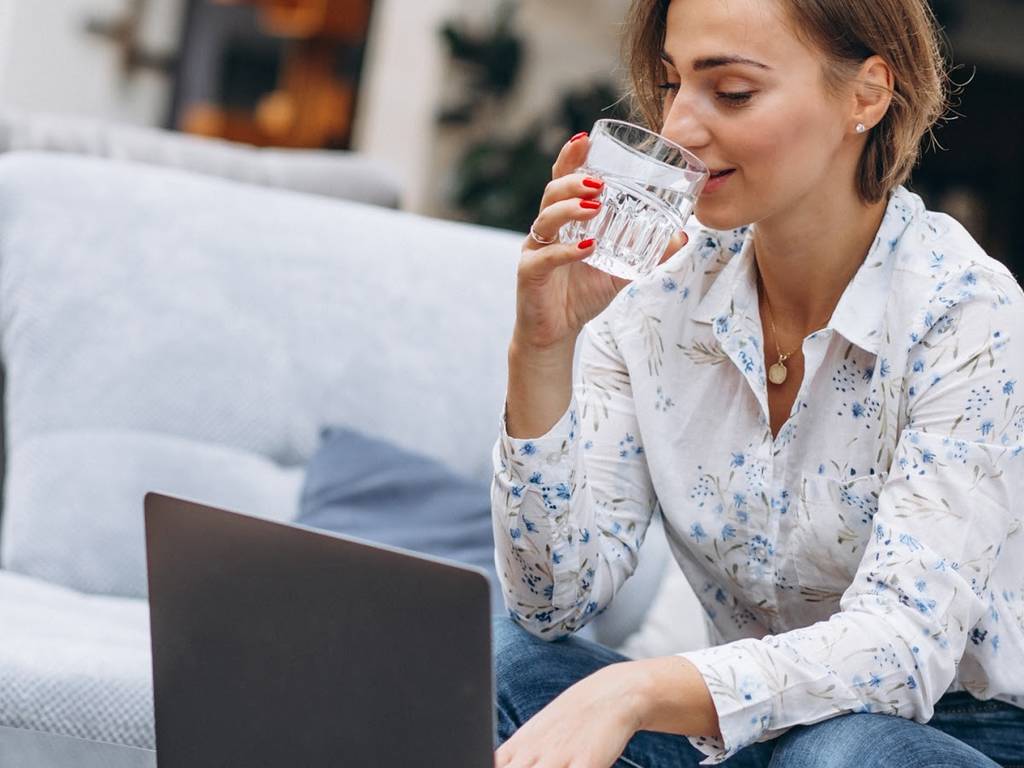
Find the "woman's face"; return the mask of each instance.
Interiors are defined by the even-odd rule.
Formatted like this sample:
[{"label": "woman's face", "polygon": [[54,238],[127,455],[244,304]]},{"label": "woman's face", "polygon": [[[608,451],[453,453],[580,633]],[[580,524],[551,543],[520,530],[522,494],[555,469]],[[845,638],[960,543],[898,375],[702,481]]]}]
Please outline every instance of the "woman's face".
[{"label": "woman's face", "polygon": [[[843,142],[849,131],[848,104],[827,95],[822,76],[823,55],[798,39],[786,21],[781,5],[770,0],[672,0],[668,11],[664,58],[665,75],[662,135],[693,151],[712,171],[733,170],[719,181],[710,181],[698,201],[695,212],[702,224],[717,229],[728,229],[758,221],[798,207],[844,185],[853,185],[851,163],[836,162],[841,154],[853,150]],[[836,178],[839,168],[848,179]]]}]

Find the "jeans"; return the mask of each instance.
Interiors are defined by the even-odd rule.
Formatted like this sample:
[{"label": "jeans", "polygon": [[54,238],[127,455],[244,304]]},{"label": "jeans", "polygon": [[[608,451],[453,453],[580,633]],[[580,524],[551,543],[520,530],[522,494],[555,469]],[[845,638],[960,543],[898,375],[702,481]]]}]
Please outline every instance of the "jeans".
[{"label": "jeans", "polygon": [[[721,764],[730,768],[954,768],[1016,766],[1024,768],[1024,709],[1003,702],[975,700],[969,693],[950,693],[937,702],[932,720],[926,725],[903,718],[880,714],[845,714],[813,725],[794,727],[774,741],[751,744]],[[550,642],[537,639],[507,617],[494,618],[494,636],[498,737],[501,744],[530,718],[571,685],[604,666],[629,659],[601,645],[575,637]],[[687,768],[698,765],[704,757],[684,736],[642,731],[633,736],[614,768]]]}]

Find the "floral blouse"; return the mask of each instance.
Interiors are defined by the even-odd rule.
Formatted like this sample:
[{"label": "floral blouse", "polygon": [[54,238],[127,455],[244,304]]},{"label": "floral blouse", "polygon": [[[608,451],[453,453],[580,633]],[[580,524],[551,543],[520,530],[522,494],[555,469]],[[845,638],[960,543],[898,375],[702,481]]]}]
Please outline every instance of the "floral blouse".
[{"label": "floral blouse", "polygon": [[681,655],[697,666],[711,691],[723,739],[691,738],[714,764],[753,742],[775,738],[787,729],[849,712],[881,712],[926,722],[947,689],[1024,705],[1024,296],[1007,269],[986,255],[955,220],[926,210],[919,197],[900,187],[891,197],[874,243],[827,325],[804,339],[805,375],[787,422],[772,438],[750,226],[726,232],[690,227],[688,245],[653,274],[629,286],[582,334],[572,404],[548,435],[532,440],[511,439],[503,429],[495,448],[492,502],[498,572],[512,618],[537,636],[552,639],[572,633],[605,608],[634,569],[652,515],[661,513],[673,555],[699,597],[711,626],[714,647]]}]

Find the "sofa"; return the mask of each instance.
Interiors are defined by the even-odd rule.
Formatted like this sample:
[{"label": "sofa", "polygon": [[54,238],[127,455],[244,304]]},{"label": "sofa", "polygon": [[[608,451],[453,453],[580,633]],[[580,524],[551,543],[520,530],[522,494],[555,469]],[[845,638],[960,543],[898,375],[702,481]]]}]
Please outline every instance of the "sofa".
[{"label": "sofa", "polygon": [[[375,184],[368,201],[357,201],[360,185],[318,182],[308,187],[312,172],[271,177],[249,167],[266,159],[232,146],[194,144],[190,163],[179,162],[178,137],[131,129],[132,152],[111,151],[113,129],[91,125],[88,130],[112,133],[84,144],[63,128],[42,135],[63,139],[0,141],[0,267],[0,358],[3,374],[3,501],[0,534],[0,766],[155,766],[142,506],[144,492],[156,490],[283,521],[294,518],[303,474],[324,424],[344,425],[434,458],[463,476],[487,480],[504,389],[506,345],[513,321],[515,270],[522,234],[420,217],[384,207],[399,197]],[[692,595],[676,576],[666,580],[667,547],[656,527],[645,542],[641,566],[612,608],[589,629],[594,638],[639,656],[680,649],[699,618],[668,627],[664,617],[693,609]],[[170,141],[174,163],[151,146]]]}]

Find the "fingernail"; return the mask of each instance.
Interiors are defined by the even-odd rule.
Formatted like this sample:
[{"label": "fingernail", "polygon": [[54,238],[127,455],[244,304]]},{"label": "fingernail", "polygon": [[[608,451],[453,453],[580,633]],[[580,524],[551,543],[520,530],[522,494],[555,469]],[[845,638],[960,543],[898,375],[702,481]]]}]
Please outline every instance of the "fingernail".
[{"label": "fingernail", "polygon": [[570,138],[569,143],[575,142],[579,140],[588,136],[588,132],[583,131],[576,134]]},{"label": "fingernail", "polygon": [[595,241],[593,238],[589,238],[579,242],[578,249],[585,250],[589,248],[594,245]]},{"label": "fingernail", "polygon": [[580,206],[585,209],[590,209],[595,210],[601,208],[601,202],[594,200],[583,200],[580,202]]},{"label": "fingernail", "polygon": [[600,189],[604,186],[604,182],[588,177],[583,180],[583,185],[589,188],[596,189]]}]

